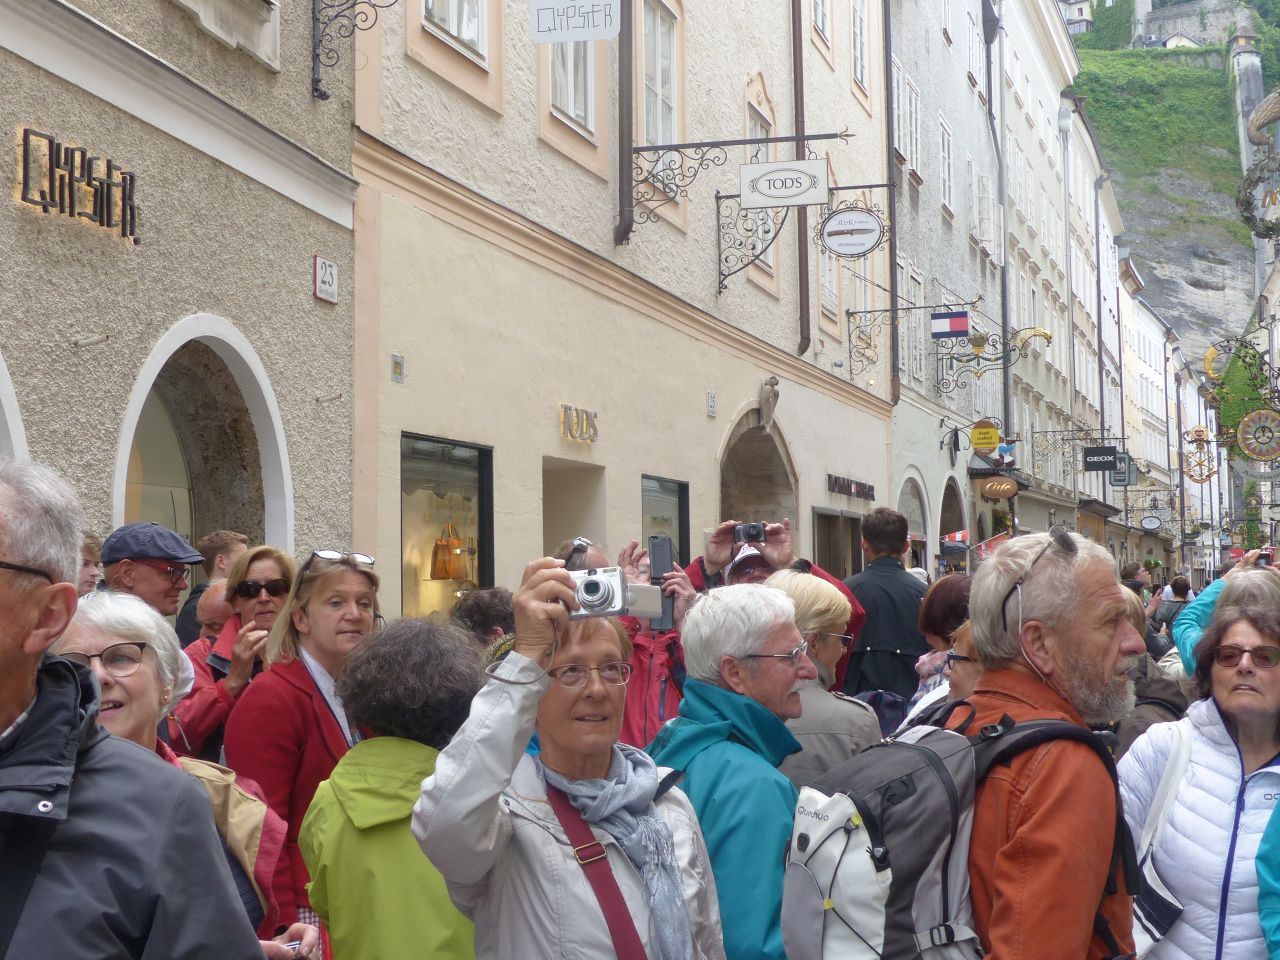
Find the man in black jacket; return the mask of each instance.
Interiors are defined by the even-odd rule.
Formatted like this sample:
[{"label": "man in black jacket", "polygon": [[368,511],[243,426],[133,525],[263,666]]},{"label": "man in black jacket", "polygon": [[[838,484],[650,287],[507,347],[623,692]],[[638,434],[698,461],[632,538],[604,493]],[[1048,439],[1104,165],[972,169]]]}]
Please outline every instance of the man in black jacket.
[{"label": "man in black jacket", "polygon": [[923,582],[905,570],[902,558],[909,547],[907,520],[895,510],[883,507],[872,510],[864,519],[861,526],[863,550],[869,562],[864,571],[844,581],[866,612],[866,622],[860,633],[845,676],[844,691],[851,695],[865,691],[886,690],[909,701],[920,683],[915,670],[916,660],[930,649],[918,627],[919,610],[926,588]]},{"label": "man in black jacket", "polygon": [[204,791],[194,780],[137,745],[112,737],[96,725],[100,692],[89,670],[44,652],[64,631],[75,610],[82,516],[74,494],[63,479],[47,468],[27,463],[0,464],[0,957],[115,958],[168,958],[261,960],[263,953],[233,885]]}]

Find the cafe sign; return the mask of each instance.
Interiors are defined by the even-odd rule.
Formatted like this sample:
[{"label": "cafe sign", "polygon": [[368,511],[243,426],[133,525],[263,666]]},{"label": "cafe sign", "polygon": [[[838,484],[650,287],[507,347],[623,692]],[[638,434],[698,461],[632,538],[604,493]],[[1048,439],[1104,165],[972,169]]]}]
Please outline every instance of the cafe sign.
[{"label": "cafe sign", "polygon": [[742,208],[789,207],[827,203],[829,189],[827,160],[817,159],[740,164],[740,204]]},{"label": "cafe sign", "polygon": [[994,477],[989,479],[982,485],[981,492],[984,497],[995,500],[1007,500],[1017,495],[1018,491],[1017,482],[1010,478],[1004,477]]}]

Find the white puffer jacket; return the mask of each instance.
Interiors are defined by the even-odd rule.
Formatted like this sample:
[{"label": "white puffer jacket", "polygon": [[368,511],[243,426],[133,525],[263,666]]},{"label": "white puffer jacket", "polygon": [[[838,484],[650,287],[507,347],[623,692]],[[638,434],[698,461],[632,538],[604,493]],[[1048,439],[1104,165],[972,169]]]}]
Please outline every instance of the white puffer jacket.
[{"label": "white puffer jacket", "polygon": [[[512,652],[495,670],[521,686],[489,680],[473,700],[467,721],[437,759],[434,774],[423,782],[422,794],[412,813],[412,830],[421,847],[444,878],[454,904],[475,923],[477,960],[533,960],[537,958],[604,958],[616,955],[601,907],[547,799],[545,783],[525,749],[532,735],[539,700],[551,681],[532,660]],[[714,874],[692,803],[675,787],[657,801],[656,810],[671,829],[692,933],[694,960],[725,960]],[[591,831],[601,843],[649,957],[658,957],[643,879],[614,839],[594,826]]]},{"label": "white puffer jacket", "polygon": [[[1193,703],[1181,723],[1191,728],[1190,759],[1153,853],[1153,862],[1162,881],[1183,905],[1181,917],[1148,956],[1154,960],[1266,960],[1267,952],[1258,918],[1255,855],[1280,791],[1280,765],[1269,765],[1244,778],[1241,756],[1212,698]],[[1154,724],[1119,761],[1119,775],[1125,815],[1136,842],[1175,742],[1174,723]]]}]

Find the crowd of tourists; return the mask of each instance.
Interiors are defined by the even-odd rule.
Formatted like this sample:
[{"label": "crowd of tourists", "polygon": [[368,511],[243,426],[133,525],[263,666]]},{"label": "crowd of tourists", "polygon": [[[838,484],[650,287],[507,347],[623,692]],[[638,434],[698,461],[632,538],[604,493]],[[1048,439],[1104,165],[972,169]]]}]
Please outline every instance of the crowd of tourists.
[{"label": "crowd of tourists", "polygon": [[[847,957],[1166,958],[1257,960],[1280,957],[1280,613],[1280,572],[1251,552],[1196,595],[1182,576],[1157,587],[1140,564],[1118,570],[1110,552],[1065,528],[1013,537],[973,571],[931,578],[903,564],[910,546],[905,517],[882,507],[862,518],[863,571],[844,581],[793,552],[790,521],[718,525],[700,557],[651,579],[646,551],[634,540],[617,553],[579,537],[527,565],[520,583],[467,593],[446,618],[385,620],[374,557],[325,544],[301,556],[223,529],[190,542],[160,524],[129,523],[100,539],[85,532],[80,506],[65,479],[38,463],[0,465],[0,958],[332,958],[616,958],[662,960]],[[658,586],[672,620],[585,615],[580,572],[616,567],[629,584]],[[205,575],[188,593],[193,565]]]}]

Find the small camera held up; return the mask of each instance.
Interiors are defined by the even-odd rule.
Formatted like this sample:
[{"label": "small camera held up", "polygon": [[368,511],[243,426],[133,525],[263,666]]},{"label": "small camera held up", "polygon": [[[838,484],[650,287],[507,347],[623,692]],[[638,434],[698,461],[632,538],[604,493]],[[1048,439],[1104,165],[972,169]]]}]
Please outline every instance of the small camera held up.
[{"label": "small camera held up", "polygon": [[580,609],[576,611],[570,611],[570,619],[617,616],[628,614],[642,618],[650,618],[662,616],[662,591],[656,586],[627,583],[620,567],[608,567],[569,572],[575,583],[575,593]]},{"label": "small camera held up", "polygon": [[735,525],[733,533],[734,543],[763,543],[766,539],[765,524],[761,522],[750,522]]}]

